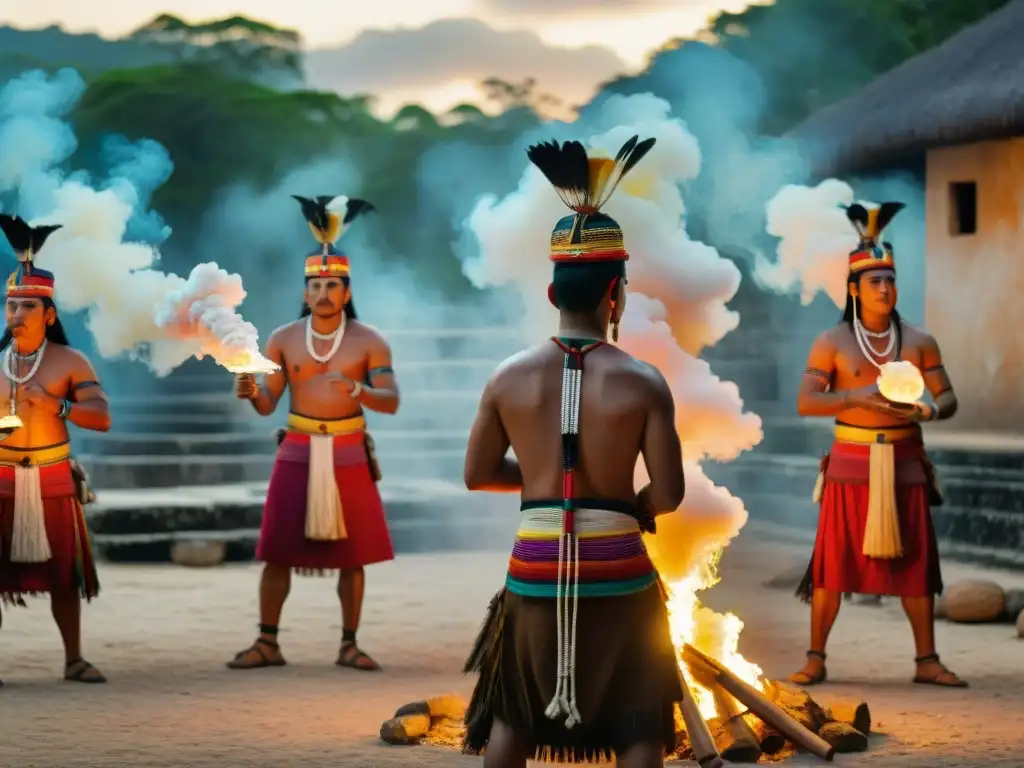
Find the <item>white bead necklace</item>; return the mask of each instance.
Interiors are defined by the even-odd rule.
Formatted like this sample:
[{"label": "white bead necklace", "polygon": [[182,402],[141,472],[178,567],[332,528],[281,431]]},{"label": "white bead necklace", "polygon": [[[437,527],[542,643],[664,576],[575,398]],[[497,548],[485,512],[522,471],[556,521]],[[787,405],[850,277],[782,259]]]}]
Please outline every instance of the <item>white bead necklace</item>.
[{"label": "white bead necklace", "polygon": [[4,357],[4,372],[8,379],[12,382],[19,385],[24,384],[33,378],[40,368],[44,355],[47,344],[45,337],[42,343],[35,353],[26,357],[36,357],[32,366],[26,375],[20,377],[15,374],[12,367],[12,358],[16,357],[24,359],[14,351],[14,345],[13,341],[6,351]]},{"label": "white bead necklace", "polygon": [[[346,325],[346,319],[343,313],[339,327],[332,332],[327,334],[321,334],[313,330],[312,325],[312,314],[307,321],[305,340],[306,338],[306,347],[309,354],[315,361],[321,364],[326,364],[337,353],[343,339]],[[326,341],[332,341],[332,345],[326,355],[320,355],[315,351],[313,342],[314,338]]]},{"label": "white bead necklace", "polygon": [[14,352],[14,344],[13,339],[4,354],[3,365],[4,372],[10,383],[9,416],[16,418],[17,410],[16,405],[17,387],[26,383],[36,375],[41,365],[47,344],[46,338],[33,355],[35,359],[32,366],[26,375],[18,376],[13,372],[12,357],[21,357]]},{"label": "white bead necklace", "polygon": [[[871,332],[864,328],[854,311],[853,325],[855,337],[862,354],[873,366],[881,371],[881,365],[889,361],[889,356],[894,350],[897,338],[895,326],[891,319],[888,329],[882,332]],[[885,349],[877,352],[871,345],[869,338],[888,339]]]}]

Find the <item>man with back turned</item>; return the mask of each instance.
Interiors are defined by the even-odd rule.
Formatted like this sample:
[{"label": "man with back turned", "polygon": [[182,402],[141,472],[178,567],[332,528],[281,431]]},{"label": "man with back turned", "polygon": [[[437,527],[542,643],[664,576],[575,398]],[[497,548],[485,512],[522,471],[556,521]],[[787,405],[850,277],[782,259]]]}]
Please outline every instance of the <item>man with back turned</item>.
[{"label": "man with back turned", "polygon": [[[580,142],[546,143],[530,148],[528,155],[574,212],[557,223],[550,240],[554,274],[548,297],[560,312],[559,335],[504,362],[486,386],[466,451],[465,480],[470,490],[520,492],[522,515],[504,587],[495,598],[465,670],[479,675],[466,717],[465,752],[478,754],[486,748],[485,768],[523,768],[531,758],[584,763],[614,755],[622,768],[659,767],[675,745],[674,706],[682,697],[682,683],[669,629],[665,591],[645,548],[641,531],[653,529],[656,515],[675,510],[683,498],[683,471],[672,396],[660,372],[605,342],[610,323],[614,340],[625,303],[625,263],[628,258],[619,224],[599,210],[619,181],[655,144],[632,137],[614,159],[589,158]],[[642,454],[652,482],[637,494],[634,489],[634,469]],[[519,461],[505,458],[510,445]]]}]

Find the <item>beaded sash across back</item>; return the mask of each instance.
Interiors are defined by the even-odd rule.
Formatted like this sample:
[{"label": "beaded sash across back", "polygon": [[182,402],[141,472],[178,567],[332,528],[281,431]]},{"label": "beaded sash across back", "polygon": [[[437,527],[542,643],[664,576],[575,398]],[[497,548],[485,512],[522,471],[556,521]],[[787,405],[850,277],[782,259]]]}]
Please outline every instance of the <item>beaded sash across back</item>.
[{"label": "beaded sash across back", "polygon": [[576,703],[575,661],[577,617],[580,597],[609,597],[641,592],[657,581],[656,573],[644,546],[640,527],[635,517],[614,503],[577,500],[574,483],[579,457],[580,399],[584,356],[606,342],[596,340],[558,339],[554,341],[565,353],[562,388],[561,429],[563,453],[563,497],[560,505],[552,501],[523,502],[521,521],[509,566],[506,587],[510,592],[526,597],[554,598],[556,614],[557,680],[555,694],[545,713],[552,720],[564,715],[566,728],[572,728],[582,721]]}]

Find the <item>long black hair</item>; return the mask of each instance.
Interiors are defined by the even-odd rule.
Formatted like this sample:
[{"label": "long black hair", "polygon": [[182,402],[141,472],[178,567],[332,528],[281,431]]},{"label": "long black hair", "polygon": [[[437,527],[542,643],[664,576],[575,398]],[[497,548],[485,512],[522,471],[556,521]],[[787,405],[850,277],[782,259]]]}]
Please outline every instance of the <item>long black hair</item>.
[{"label": "long black hair", "polygon": [[[846,323],[852,332],[855,310],[858,321],[862,316],[862,306],[860,302],[855,302],[853,294],[850,288],[855,285],[859,287],[861,277],[863,273],[850,276],[848,280],[848,290],[845,307],[839,323]],[[890,314],[895,326],[896,338],[895,349],[898,360],[902,349],[902,320],[898,310],[894,308]]]},{"label": "long black hair", "polygon": [[[49,343],[53,343],[68,346],[69,342],[65,330],[64,330],[59,317],[56,313],[53,325],[47,324],[45,328],[45,338]],[[0,336],[0,351],[5,350],[11,343],[13,339],[13,335],[10,329],[6,329],[2,336]],[[54,302],[49,298],[43,298],[42,301],[44,312],[55,307]]]},{"label": "long black hair", "polygon": [[[343,310],[346,320],[358,320],[353,301],[350,292],[349,300],[344,306]],[[300,313],[299,318],[302,319],[310,315],[312,310],[304,300]],[[341,278],[345,288],[350,288],[350,279],[347,275]]]}]

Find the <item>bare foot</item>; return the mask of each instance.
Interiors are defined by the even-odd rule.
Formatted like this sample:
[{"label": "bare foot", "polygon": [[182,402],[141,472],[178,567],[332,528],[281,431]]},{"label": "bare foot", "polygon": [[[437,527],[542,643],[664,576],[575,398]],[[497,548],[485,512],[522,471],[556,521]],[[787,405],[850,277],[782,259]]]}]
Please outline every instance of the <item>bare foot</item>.
[{"label": "bare foot", "polygon": [[816,685],[825,682],[827,678],[827,673],[825,665],[826,656],[823,652],[808,651],[807,656],[807,662],[802,669],[789,677],[789,681],[794,684],[802,686],[807,686]]},{"label": "bare foot", "polygon": [[250,647],[236,654],[234,658],[225,665],[230,669],[241,670],[283,666],[287,663],[282,654],[278,643],[259,637]]},{"label": "bare foot", "polygon": [[917,667],[913,682],[918,684],[933,685],[940,687],[963,688],[968,687],[968,683],[961,679],[944,665],[936,654],[914,659]]}]

